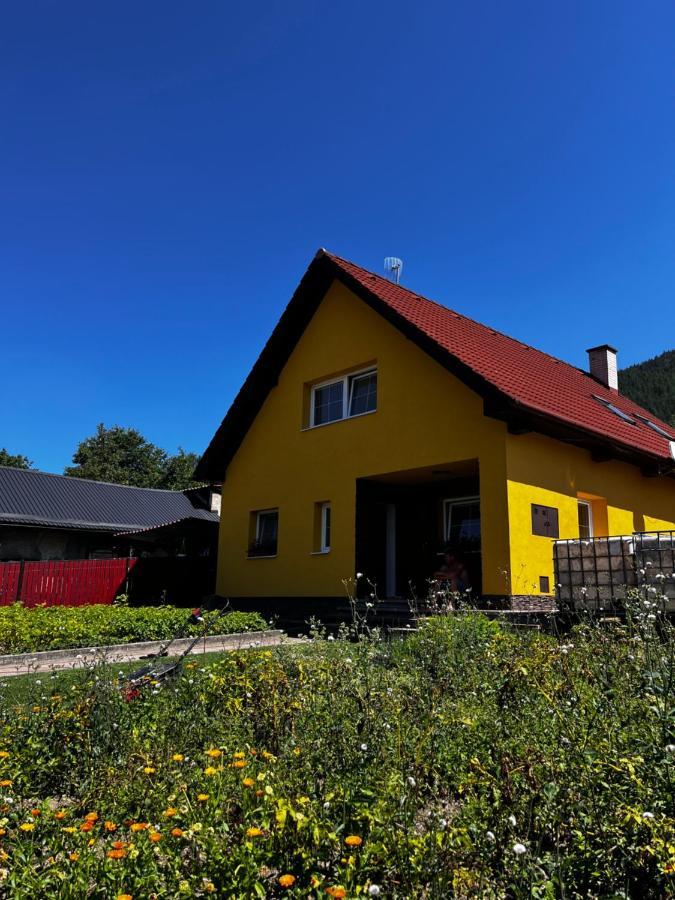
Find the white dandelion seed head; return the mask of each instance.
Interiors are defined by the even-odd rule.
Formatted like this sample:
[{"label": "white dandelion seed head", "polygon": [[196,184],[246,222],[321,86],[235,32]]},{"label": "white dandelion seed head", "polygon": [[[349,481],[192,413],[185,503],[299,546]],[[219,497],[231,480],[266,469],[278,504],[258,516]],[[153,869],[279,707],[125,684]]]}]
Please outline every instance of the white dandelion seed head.
[{"label": "white dandelion seed head", "polygon": [[527,852],[527,848],[521,843],[515,843],[513,846],[513,852],[519,856],[524,854]]},{"label": "white dandelion seed head", "polygon": [[512,813],[508,818],[508,820],[509,824],[513,827],[515,827],[517,823],[516,818]]}]

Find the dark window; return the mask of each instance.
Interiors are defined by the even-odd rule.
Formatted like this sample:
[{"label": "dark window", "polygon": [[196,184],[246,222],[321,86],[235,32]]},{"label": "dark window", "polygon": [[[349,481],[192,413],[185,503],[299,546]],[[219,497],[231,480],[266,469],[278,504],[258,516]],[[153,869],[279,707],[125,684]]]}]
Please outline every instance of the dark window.
[{"label": "dark window", "polygon": [[255,539],[249,549],[249,556],[269,556],[276,555],[277,551],[278,535],[278,510],[267,510],[256,513],[256,526]]},{"label": "dark window", "polygon": [[559,535],[558,509],[556,508],[532,504],[532,534],[557,539]]},{"label": "dark window", "polygon": [[354,376],[350,380],[350,389],[349,416],[353,416],[376,410],[377,400],[377,372],[370,372]]},{"label": "dark window", "polygon": [[342,380],[320,387],[315,388],[313,395],[313,416],[312,425],[319,425],[338,420],[343,418],[343,406],[344,382]]},{"label": "dark window", "polygon": [[548,576],[540,576],[539,581],[539,586],[540,592],[548,594],[550,591],[550,580]]}]

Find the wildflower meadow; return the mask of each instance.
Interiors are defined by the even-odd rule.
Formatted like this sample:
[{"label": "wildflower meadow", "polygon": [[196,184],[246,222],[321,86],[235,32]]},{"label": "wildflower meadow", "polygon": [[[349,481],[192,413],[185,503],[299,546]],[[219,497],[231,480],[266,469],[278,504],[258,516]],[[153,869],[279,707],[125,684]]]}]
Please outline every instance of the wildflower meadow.
[{"label": "wildflower meadow", "polygon": [[581,624],[558,636],[517,630],[475,614],[436,617],[404,640],[384,641],[377,634],[324,636],[293,646],[237,652],[190,661],[180,677],[130,696],[117,669],[107,667],[0,682],[0,894],[14,898],[276,898],[280,897],[493,898],[675,897],[675,634],[667,621],[638,620],[604,625]]}]

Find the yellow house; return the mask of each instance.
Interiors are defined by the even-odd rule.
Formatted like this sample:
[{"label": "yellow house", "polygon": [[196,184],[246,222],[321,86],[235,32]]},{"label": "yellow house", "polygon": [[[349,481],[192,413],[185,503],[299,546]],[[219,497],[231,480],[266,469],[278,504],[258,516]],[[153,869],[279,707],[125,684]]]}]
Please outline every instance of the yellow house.
[{"label": "yellow house", "polygon": [[321,250],[315,257],[201,461],[197,477],[222,484],[217,593],[228,598],[285,598],[284,602],[344,597],[343,580],[361,571],[376,583],[380,597],[405,596],[411,588],[423,593],[429,578],[443,565],[457,584],[486,597],[553,594],[552,540],[675,528],[675,436],[671,428],[617,392],[616,352],[607,345],[590,350],[590,372],[585,372],[435,303],[394,282]]}]

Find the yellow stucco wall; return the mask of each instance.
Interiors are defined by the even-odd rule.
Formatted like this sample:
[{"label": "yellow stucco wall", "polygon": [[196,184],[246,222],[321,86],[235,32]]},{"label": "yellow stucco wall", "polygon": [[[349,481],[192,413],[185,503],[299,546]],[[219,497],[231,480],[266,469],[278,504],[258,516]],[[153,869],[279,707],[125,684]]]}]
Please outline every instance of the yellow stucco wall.
[{"label": "yellow stucco wall", "polygon": [[579,537],[577,505],[578,498],[590,499],[593,507],[595,535],[600,536],[629,534],[636,530],[675,529],[675,479],[644,477],[637,467],[619,462],[594,463],[589,453],[543,436],[529,434],[506,437],[507,457],[510,548],[510,565],[513,593],[539,593],[539,575],[548,576],[554,589],[551,542],[549,538],[531,535],[531,507],[533,503],[558,508],[560,539]]},{"label": "yellow stucco wall", "polygon": [[[289,360],[228,469],[223,487],[217,589],[222,596],[342,596],[342,580],[355,574],[355,481],[360,477],[474,459],[479,459],[484,553],[483,580],[485,592],[503,593],[508,554],[505,425],[482,415],[482,400],[403,336],[338,282],[331,287]],[[375,361],[378,366],[378,397],[376,413],[303,430],[303,385]],[[278,556],[270,559],[247,559],[250,511],[279,507]],[[332,502],[332,550],[326,555],[314,555],[314,504],[320,501]]]}]

